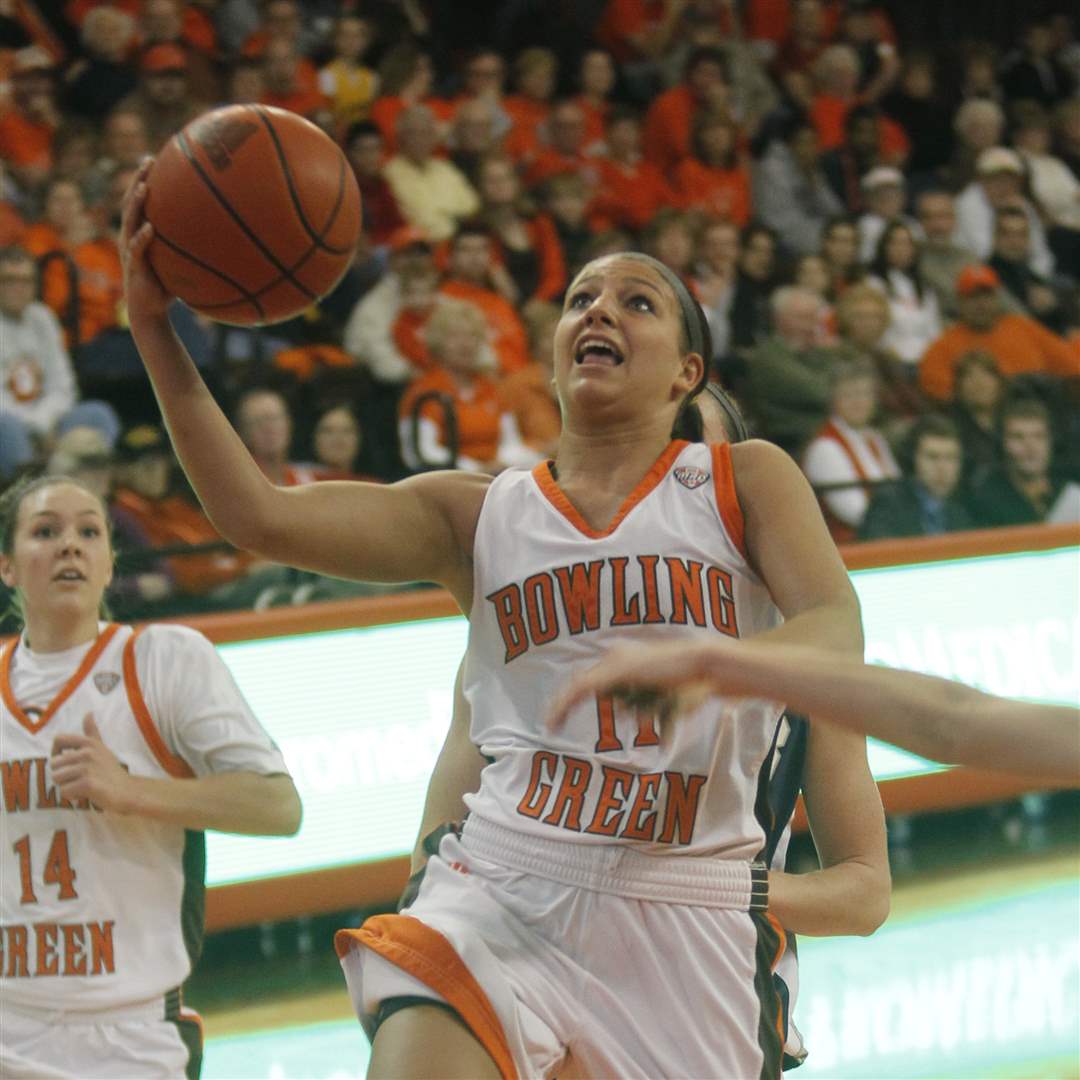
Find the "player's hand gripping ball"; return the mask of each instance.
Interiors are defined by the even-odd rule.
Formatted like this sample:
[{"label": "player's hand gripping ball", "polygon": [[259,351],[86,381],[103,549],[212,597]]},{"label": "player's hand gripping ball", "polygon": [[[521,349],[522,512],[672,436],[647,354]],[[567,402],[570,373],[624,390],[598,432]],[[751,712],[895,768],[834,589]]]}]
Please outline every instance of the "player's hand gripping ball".
[{"label": "player's hand gripping ball", "polygon": [[164,287],[195,310],[215,320],[238,325],[272,324],[295,316],[333,289],[353,260],[361,225],[361,202],[356,180],[340,148],[322,130],[292,112],[259,105],[234,105],[211,111],[195,119],[170,140],[155,160],[147,179],[146,216],[155,230],[147,258]]}]

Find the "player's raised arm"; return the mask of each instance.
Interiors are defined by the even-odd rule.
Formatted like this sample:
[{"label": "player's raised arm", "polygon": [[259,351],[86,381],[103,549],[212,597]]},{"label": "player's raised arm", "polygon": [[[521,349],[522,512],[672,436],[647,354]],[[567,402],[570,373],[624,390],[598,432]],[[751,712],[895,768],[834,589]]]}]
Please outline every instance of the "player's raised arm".
[{"label": "player's raised arm", "polygon": [[472,530],[488,478],[445,473],[424,475],[395,485],[329,483],[279,489],[265,478],[210,393],[172,327],[167,315],[170,299],[145,259],[153,229],[144,217],[148,164],[142,167],[125,201],[121,247],[131,330],[155,391],[178,458],[209,517],[227,541],[269,559],[333,575],[375,581],[432,580],[448,586],[464,604],[468,601]]}]

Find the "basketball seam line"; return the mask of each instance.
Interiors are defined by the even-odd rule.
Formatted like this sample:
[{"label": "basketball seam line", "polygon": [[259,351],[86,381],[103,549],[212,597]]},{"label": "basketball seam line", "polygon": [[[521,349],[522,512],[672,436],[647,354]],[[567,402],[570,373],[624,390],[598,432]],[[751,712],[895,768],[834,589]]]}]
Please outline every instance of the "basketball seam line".
[{"label": "basketball seam line", "polygon": [[297,280],[289,270],[262,242],[248,225],[237,213],[216,186],[196,158],[184,133],[180,132],[177,137],[179,145],[192,167],[204,182],[214,197],[269,262],[279,270],[281,277],[287,280],[310,300],[317,300],[317,295]]},{"label": "basketball seam line", "polygon": [[[291,169],[280,142],[277,132],[263,108],[250,106],[265,127],[274,145],[297,217],[312,241],[314,246],[335,255],[348,254],[349,248],[338,248],[325,242],[324,238],[336,221],[344,200],[344,158],[339,159],[339,171],[338,190],[335,203],[331,213],[321,232],[317,232],[309,221],[294,184]],[[301,264],[309,257],[305,256]]]},{"label": "basketball seam line", "polygon": [[202,269],[215,275],[238,290],[242,294],[240,299],[221,303],[197,305],[196,310],[207,310],[233,306],[240,302],[247,302],[253,305],[260,317],[264,317],[266,313],[258,298],[260,294],[250,292],[244,286],[213,266],[203,261],[183,248],[155,229],[154,236],[169,248],[190,261]]}]

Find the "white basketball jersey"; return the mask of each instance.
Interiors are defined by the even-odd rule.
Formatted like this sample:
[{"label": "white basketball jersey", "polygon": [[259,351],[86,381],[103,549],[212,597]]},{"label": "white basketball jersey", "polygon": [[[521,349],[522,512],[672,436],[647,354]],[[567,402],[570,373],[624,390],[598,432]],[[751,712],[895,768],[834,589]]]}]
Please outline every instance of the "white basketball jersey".
[{"label": "white basketball jersey", "polygon": [[189,949],[202,926],[203,874],[203,834],[147,819],[103,813],[84,801],[72,803],[60,798],[47,765],[53,740],[60,734],[83,733],[84,716],[92,713],[106,745],[132,774],[149,777],[191,777],[191,769],[166,746],[146,706],[135,669],[134,633],[130,627],[110,625],[103,630],[59,695],[51,701],[20,708],[11,690],[9,675],[18,641],[10,641],[0,657],[0,781],[3,795],[0,891],[0,994],[7,1003],[35,1009],[98,1010],[146,1001],[181,984],[192,968]]},{"label": "white basketball jersey", "polygon": [[544,718],[554,691],[618,643],[701,640],[720,634],[747,638],[776,626],[782,619],[767,589],[747,561],[728,445],[709,446],[674,441],[629,497],[606,532],[593,531],[560,490],[547,465],[502,473],[489,488],[479,518],[474,549],[475,579],[465,690],[472,709],[472,739],[493,762],[483,771],[480,792],[466,799],[472,813],[510,828],[580,844],[631,843],[647,853],[711,855],[736,860],[761,859],[768,823],[754,815],[760,785],[765,786],[782,707],[773,702],[709,698],[695,711],[669,722],[665,731],[651,712],[600,699],[578,705],[559,732],[544,731]]}]

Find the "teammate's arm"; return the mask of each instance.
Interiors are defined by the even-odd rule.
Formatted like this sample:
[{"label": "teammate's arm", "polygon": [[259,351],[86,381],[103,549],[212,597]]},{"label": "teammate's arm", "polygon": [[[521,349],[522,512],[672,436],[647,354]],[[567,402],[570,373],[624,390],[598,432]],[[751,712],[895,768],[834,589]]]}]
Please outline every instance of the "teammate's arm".
[{"label": "teammate's arm", "polygon": [[160,778],[131,776],[105,744],[91,715],[84,720],[84,734],[59,735],[53,742],[49,766],[61,797],[72,801],[86,799],[103,811],[155,820],[195,830],[209,830],[256,835],[292,835],[298,830],[301,818],[301,802],[291,778],[285,774],[261,775],[249,772],[228,772],[193,778]]},{"label": "teammate's arm", "polygon": [[433,830],[444,824],[461,822],[466,812],[463,795],[479,790],[481,773],[487,762],[469,736],[471,715],[469,705],[462,691],[462,665],[459,665],[454,688],[453,712],[450,726],[429,782],[421,824],[412,856],[410,872],[414,874],[426,864],[428,853],[424,850],[423,841]]},{"label": "teammate's arm", "polygon": [[472,531],[488,478],[457,474],[429,474],[392,485],[338,482],[279,489],[265,478],[210,393],[167,318],[170,298],[153,274],[145,255],[153,232],[144,215],[146,165],[126,197],[121,243],[131,330],[156,393],[175,450],[207,514],[224,537],[238,547],[275,561],[337,576],[376,581],[430,580],[449,586],[461,603],[469,603]]}]

